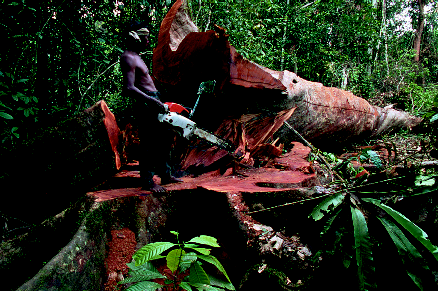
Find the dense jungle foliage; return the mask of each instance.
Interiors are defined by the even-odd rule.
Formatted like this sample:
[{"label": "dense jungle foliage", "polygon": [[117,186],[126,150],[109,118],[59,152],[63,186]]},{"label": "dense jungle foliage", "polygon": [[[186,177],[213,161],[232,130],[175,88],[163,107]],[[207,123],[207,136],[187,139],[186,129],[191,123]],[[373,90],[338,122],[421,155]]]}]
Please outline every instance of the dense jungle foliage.
[{"label": "dense jungle foliage", "polygon": [[[227,29],[231,44],[247,58],[272,69],[293,71],[303,78],[348,90],[379,105],[395,103],[396,107],[421,115],[433,108],[438,90],[438,13],[436,1],[363,0],[359,1],[319,1],[269,0],[257,1],[257,5],[248,0],[219,0],[197,1],[192,0],[189,4],[193,21],[202,30],[210,30],[215,23]],[[123,33],[128,23],[134,19],[148,22],[152,33],[151,48],[144,57],[150,62],[161,20],[174,2],[169,0],[91,1],[44,0],[40,1],[17,0],[13,1],[3,1],[0,8],[2,37],[4,41],[0,74],[0,116],[2,149],[9,149],[32,138],[35,129],[63,120],[103,99],[107,101],[113,111],[117,113],[129,105],[129,100],[123,99],[120,93],[121,77],[118,60],[123,48]]]}]

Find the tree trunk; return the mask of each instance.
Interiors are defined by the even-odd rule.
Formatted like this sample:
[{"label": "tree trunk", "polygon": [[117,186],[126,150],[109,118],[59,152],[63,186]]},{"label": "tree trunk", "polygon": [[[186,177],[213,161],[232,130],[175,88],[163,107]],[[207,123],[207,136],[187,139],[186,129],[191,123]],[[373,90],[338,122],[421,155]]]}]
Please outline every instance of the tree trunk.
[{"label": "tree trunk", "polygon": [[415,54],[414,61],[418,63],[420,62],[421,42],[421,40],[424,28],[425,19],[424,15],[424,11],[425,1],[423,0],[417,0],[419,9],[418,16],[418,21],[416,30],[415,35],[413,47],[415,51]]}]

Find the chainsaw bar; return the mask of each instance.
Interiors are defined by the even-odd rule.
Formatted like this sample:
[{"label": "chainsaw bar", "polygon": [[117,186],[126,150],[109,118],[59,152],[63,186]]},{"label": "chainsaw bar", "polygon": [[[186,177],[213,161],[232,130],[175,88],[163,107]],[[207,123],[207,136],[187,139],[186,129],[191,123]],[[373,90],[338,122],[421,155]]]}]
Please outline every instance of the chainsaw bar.
[{"label": "chainsaw bar", "polygon": [[228,142],[204,130],[196,127],[194,131],[193,130],[193,135],[197,136],[199,138],[206,140],[216,146],[223,149],[232,154],[233,154],[234,150],[234,147]]},{"label": "chainsaw bar", "polygon": [[168,112],[164,114],[158,114],[158,120],[161,122],[167,123],[173,126],[174,128],[179,129],[179,131],[183,137],[189,140],[193,136],[205,140],[213,145],[225,150],[234,157],[240,157],[234,153],[235,149],[233,145],[227,141],[218,137],[210,132],[204,130],[197,127],[196,123],[189,119],[177,113],[173,112]]}]

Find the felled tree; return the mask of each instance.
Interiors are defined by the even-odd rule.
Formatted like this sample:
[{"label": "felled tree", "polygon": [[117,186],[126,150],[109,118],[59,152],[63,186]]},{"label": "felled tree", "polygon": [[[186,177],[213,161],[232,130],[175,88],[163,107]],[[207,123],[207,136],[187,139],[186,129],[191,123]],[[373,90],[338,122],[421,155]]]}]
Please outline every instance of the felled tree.
[{"label": "felled tree", "polygon": [[[237,136],[226,132],[224,128],[226,122],[230,126],[227,130],[232,131],[238,128],[228,120],[238,120],[244,124],[251,121],[248,114],[259,119],[270,118],[277,113],[297,108],[286,121],[306,138],[322,148],[327,149],[340,143],[359,138],[374,136],[398,127],[412,127],[418,124],[421,119],[391,108],[382,108],[369,104],[365,99],[358,97],[347,91],[323,86],[322,84],[305,80],[290,71],[275,71],[261,66],[242,57],[229,42],[224,29],[218,26],[206,32],[200,32],[188,15],[186,0],[177,0],[161,24],[158,40],[153,56],[153,73],[157,83],[178,87],[197,87],[201,81],[216,80],[215,94],[208,100],[203,100],[203,110],[210,111],[206,118],[199,120],[203,127],[207,127],[214,124],[215,130],[222,123],[220,132],[228,136]],[[192,97],[187,96],[177,97],[177,101],[188,101],[193,104]],[[271,130],[269,124],[261,122],[265,127],[258,128],[258,132]],[[245,132],[247,140],[253,138]],[[261,139],[259,143],[264,143],[267,139]],[[261,135],[268,138],[273,135]],[[237,144],[237,140],[229,139]]]}]

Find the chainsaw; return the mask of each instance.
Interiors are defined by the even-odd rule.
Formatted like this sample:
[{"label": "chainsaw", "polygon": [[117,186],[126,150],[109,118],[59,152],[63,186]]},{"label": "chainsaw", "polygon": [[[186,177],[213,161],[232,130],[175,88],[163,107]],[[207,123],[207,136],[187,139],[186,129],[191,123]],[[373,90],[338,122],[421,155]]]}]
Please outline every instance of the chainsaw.
[{"label": "chainsaw", "polygon": [[207,141],[211,144],[225,150],[233,156],[240,157],[234,153],[235,149],[233,145],[229,142],[221,138],[198,127],[196,123],[188,118],[182,115],[184,112],[189,113],[189,111],[183,106],[176,103],[166,102],[165,104],[166,112],[162,114],[158,114],[158,119],[160,122],[167,123],[171,125],[178,130],[181,135],[188,140],[194,137],[200,138]]}]

